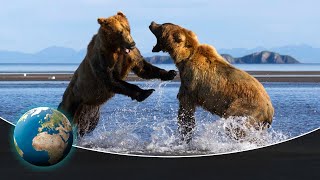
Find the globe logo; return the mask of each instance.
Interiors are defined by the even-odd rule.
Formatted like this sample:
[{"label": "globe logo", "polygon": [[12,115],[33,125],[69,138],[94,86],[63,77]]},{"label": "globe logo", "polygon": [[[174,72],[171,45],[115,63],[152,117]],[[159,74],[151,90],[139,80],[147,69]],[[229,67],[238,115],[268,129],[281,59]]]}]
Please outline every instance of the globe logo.
[{"label": "globe logo", "polygon": [[30,163],[34,165],[41,166],[48,166],[53,165],[59,162],[66,157],[70,150],[72,146],[73,140],[73,134],[72,127],[68,119],[60,112],[51,108],[45,107],[39,107],[30,110],[23,115],[18,121],[14,130],[14,143],[17,151],[20,156],[25,160]]}]

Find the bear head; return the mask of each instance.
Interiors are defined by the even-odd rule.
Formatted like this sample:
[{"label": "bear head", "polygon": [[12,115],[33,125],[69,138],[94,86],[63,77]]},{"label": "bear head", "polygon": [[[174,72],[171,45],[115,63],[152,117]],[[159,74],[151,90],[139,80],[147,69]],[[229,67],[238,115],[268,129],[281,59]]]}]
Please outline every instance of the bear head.
[{"label": "bear head", "polygon": [[107,18],[98,18],[98,20],[97,20],[100,25],[99,34],[99,36],[102,36],[102,40],[104,45],[107,46],[114,48],[122,48],[128,54],[131,50],[135,48],[135,43],[130,33],[130,28],[129,23],[126,17],[122,12],[119,12],[115,15]]},{"label": "bear head", "polygon": [[174,24],[170,23],[158,24],[154,22],[153,21],[149,27],[150,31],[156,36],[157,40],[157,44],[153,47],[152,52],[161,52],[159,51],[167,52],[172,56],[175,62],[176,63],[178,63],[182,60],[187,59],[192,55],[199,44],[198,41],[197,36],[191,31]]}]

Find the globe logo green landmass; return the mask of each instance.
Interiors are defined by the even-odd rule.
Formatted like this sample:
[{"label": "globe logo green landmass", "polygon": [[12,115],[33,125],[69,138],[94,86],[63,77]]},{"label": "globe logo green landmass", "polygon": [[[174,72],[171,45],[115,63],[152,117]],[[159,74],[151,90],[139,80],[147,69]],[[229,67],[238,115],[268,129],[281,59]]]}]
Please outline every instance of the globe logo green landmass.
[{"label": "globe logo green landmass", "polygon": [[40,107],[32,109],[24,114],[18,121],[14,130],[14,141],[15,147],[18,153],[23,159],[32,164],[39,166],[48,166],[53,165],[59,162],[66,157],[70,150],[72,146],[73,140],[73,134],[72,127],[68,119],[60,112],[51,108],[45,107]]}]

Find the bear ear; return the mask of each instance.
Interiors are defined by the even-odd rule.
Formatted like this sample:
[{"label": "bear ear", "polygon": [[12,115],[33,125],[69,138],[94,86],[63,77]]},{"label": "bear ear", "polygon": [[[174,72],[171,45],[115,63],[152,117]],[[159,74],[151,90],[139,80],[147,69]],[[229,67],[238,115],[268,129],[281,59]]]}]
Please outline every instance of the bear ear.
[{"label": "bear ear", "polygon": [[197,40],[198,39],[196,34],[194,32],[190,31],[187,32],[191,35],[190,36]]},{"label": "bear ear", "polygon": [[185,41],[185,37],[186,38],[184,34],[177,32],[173,34],[174,41],[178,43]]},{"label": "bear ear", "polygon": [[97,20],[100,25],[101,25],[105,22],[105,18],[98,18]]},{"label": "bear ear", "polygon": [[119,15],[123,17],[126,17],[125,14],[120,11],[116,13],[118,14],[116,15]]}]

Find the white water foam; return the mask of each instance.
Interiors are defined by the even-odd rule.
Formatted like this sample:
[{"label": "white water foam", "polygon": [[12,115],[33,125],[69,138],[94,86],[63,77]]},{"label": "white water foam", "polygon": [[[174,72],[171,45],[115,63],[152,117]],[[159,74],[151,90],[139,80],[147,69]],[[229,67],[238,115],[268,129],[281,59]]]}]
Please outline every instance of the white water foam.
[{"label": "white water foam", "polygon": [[[148,155],[171,156],[210,154],[224,153],[248,150],[268,145],[288,139],[289,135],[273,130],[272,127],[267,130],[257,130],[248,128],[242,125],[241,121],[245,121],[245,118],[237,117],[231,117],[227,119],[219,118],[214,118],[211,115],[199,117],[196,116],[196,128],[191,142],[187,144],[181,140],[177,128],[177,122],[176,118],[177,110],[171,107],[167,107],[172,115],[167,119],[158,114],[153,113],[163,106],[169,106],[162,102],[163,96],[163,87],[167,85],[156,81],[147,84],[144,88],[156,88],[156,100],[151,108],[145,109],[141,109],[138,103],[133,101],[126,104],[118,109],[114,110],[111,114],[103,115],[96,129],[91,133],[78,140],[77,145],[84,147],[102,151],[118,153]],[[234,132],[227,133],[225,129],[229,127],[239,127],[245,132],[246,136],[240,140],[230,137]]]}]

